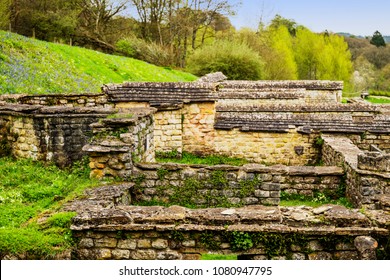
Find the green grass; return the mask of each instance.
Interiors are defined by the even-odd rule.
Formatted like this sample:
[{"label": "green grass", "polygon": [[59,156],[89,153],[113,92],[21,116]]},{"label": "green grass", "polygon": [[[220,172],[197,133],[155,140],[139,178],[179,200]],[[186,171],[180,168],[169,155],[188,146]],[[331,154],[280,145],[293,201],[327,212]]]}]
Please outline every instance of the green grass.
[{"label": "green grass", "polygon": [[390,104],[390,98],[386,98],[386,97],[383,98],[371,96],[367,98],[367,102],[368,101],[375,104]]},{"label": "green grass", "polygon": [[237,260],[237,255],[229,255],[211,254],[203,254],[201,259],[204,260]]},{"label": "green grass", "polygon": [[191,74],[152,65],[145,62],[126,57],[110,55],[78,47],[71,47],[67,45],[49,43],[29,38],[12,33],[0,31],[0,94],[11,93],[45,94],[50,93],[71,93],[100,92],[100,88],[103,84],[112,83],[120,83],[126,81],[176,82],[181,81],[191,81],[197,78]]},{"label": "green grass", "polygon": [[294,207],[303,205],[315,208],[325,204],[333,204],[340,205],[344,206],[348,208],[353,208],[353,205],[344,197],[332,198],[320,192],[315,192],[314,196],[308,196],[296,194],[288,194],[285,192],[281,192],[280,206],[289,207]]},{"label": "green grass", "polygon": [[[15,160],[11,158],[0,158],[0,257],[9,254],[22,254],[26,253],[35,258],[51,258],[56,254],[72,246],[71,232],[69,228],[71,219],[76,213],[56,213],[65,202],[82,194],[84,189],[98,185],[98,181],[89,179],[89,170],[83,163],[76,164],[72,169],[61,170],[54,166],[28,160]],[[49,217],[44,223],[38,222],[38,218],[44,215]]]},{"label": "green grass", "polygon": [[244,159],[224,156],[218,155],[200,156],[187,152],[183,152],[181,156],[176,150],[172,152],[156,152],[156,161],[162,163],[172,162],[176,163],[187,164],[195,164],[214,165],[225,164],[229,165],[240,166],[248,163],[248,161]]}]

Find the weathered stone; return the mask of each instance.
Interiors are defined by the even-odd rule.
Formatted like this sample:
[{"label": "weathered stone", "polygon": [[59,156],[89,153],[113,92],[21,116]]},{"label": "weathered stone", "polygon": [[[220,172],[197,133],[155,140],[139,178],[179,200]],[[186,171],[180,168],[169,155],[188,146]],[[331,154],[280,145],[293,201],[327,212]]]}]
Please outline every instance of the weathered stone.
[{"label": "weathered stone", "polygon": [[137,251],[132,251],[130,254],[130,259],[139,260],[155,260],[157,256],[157,253],[153,250],[135,250]]},{"label": "weathered stone", "polygon": [[115,249],[117,250],[112,250],[112,257],[117,260],[125,259],[129,259],[130,255],[130,251],[126,250],[121,250]]},{"label": "weathered stone", "polygon": [[78,246],[80,248],[90,248],[94,247],[94,243],[92,238],[83,238],[79,241]]},{"label": "weathered stone", "polygon": [[152,244],[151,240],[147,239],[142,239],[137,241],[137,248],[143,249],[147,249],[152,248]]},{"label": "weathered stone", "polygon": [[118,243],[118,248],[121,249],[135,250],[137,246],[137,241],[132,239],[127,239],[125,240],[119,240]]},{"label": "weathered stone", "polygon": [[117,239],[113,238],[109,238],[103,237],[105,238],[97,239],[95,241],[95,246],[97,247],[114,248],[116,247],[117,243]]},{"label": "weathered stone", "polygon": [[168,241],[163,239],[157,239],[152,242],[152,247],[156,249],[164,249],[168,247]]},{"label": "weathered stone", "polygon": [[359,236],[355,238],[354,243],[359,255],[359,259],[366,260],[375,260],[376,258],[376,249],[378,246],[378,242],[374,239],[372,237],[366,236]]},{"label": "weathered stone", "polygon": [[308,255],[310,261],[311,260],[332,260],[332,254],[327,252],[320,252],[316,253],[312,253]]}]

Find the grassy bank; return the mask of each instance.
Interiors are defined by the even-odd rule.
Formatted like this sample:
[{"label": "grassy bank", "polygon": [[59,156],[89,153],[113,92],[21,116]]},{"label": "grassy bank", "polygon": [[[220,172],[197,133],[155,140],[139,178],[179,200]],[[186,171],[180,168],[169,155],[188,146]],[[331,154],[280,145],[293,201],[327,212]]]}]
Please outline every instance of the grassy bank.
[{"label": "grassy bank", "polygon": [[99,52],[78,47],[72,47],[67,45],[50,43],[29,38],[12,33],[0,31],[0,94],[9,93],[27,93],[31,94],[56,93],[70,93],[99,92],[101,85],[108,83],[120,83],[124,81],[157,81],[161,82],[170,81],[191,81],[197,78],[190,74],[168,68],[159,67],[137,60],[130,58],[105,54]]}]

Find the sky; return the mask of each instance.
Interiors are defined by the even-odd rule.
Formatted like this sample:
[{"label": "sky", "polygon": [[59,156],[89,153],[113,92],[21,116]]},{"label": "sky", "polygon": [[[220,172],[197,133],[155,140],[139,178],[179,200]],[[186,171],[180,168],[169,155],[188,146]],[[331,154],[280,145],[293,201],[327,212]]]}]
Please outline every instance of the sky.
[{"label": "sky", "polygon": [[[303,25],[315,32],[322,32],[326,30],[336,33],[339,32],[347,32],[355,35],[370,36],[377,30],[384,35],[390,35],[390,0],[241,0],[241,4],[235,8],[236,16],[230,17],[231,23],[238,29],[244,27],[257,28],[260,18],[262,18],[264,23],[269,23],[276,14],[288,19],[292,19],[300,25]],[[240,2],[239,0],[228,0],[232,3]]]}]

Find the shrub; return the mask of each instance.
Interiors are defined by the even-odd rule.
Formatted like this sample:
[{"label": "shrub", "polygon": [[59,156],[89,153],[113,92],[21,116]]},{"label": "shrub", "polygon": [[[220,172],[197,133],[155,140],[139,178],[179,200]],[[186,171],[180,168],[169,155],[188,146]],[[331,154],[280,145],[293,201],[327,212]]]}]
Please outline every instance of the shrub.
[{"label": "shrub", "polygon": [[148,42],[142,39],[134,37],[129,37],[118,41],[116,44],[117,51],[129,57],[142,60],[159,66],[170,66],[174,64],[175,58],[173,53],[171,49],[166,46],[160,45],[156,43],[152,42]]},{"label": "shrub", "polygon": [[231,80],[258,80],[262,78],[263,74],[263,62],[258,54],[244,43],[239,43],[225,40],[223,41],[216,41],[213,45],[205,46],[195,51],[189,58],[187,65],[187,70],[195,75],[202,76],[209,73],[221,71]]}]

